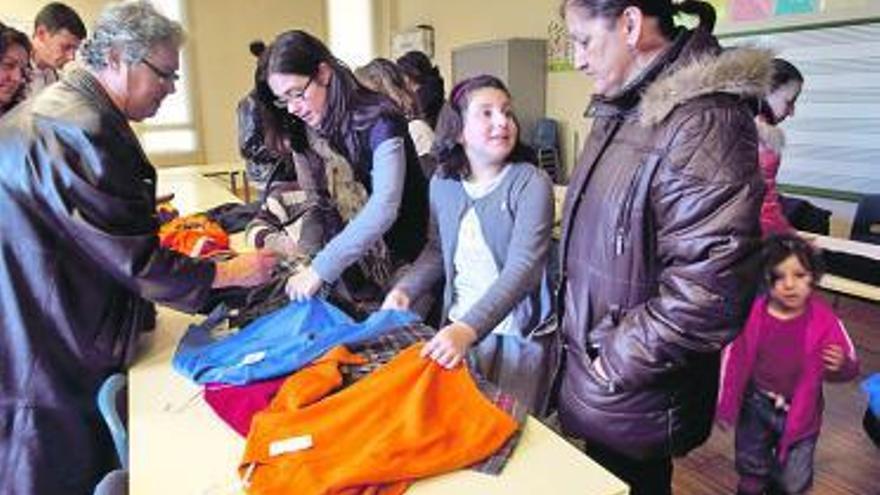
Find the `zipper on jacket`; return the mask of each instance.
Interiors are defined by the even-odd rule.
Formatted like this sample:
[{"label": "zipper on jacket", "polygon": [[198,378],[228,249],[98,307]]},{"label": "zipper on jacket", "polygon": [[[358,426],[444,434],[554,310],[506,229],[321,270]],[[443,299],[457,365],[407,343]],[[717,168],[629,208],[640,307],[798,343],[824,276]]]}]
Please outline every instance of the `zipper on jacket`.
[{"label": "zipper on jacket", "polygon": [[630,227],[630,216],[637,186],[641,178],[641,174],[644,167],[645,161],[641,161],[633,175],[624,197],[620,211],[616,222],[615,231],[615,255],[619,256],[623,254],[625,247],[625,239]]},{"label": "zipper on jacket", "polygon": [[[652,152],[645,160],[641,161],[632,177],[625,196],[623,202],[615,227],[615,238],[614,243],[616,256],[622,255],[625,249],[626,239],[631,229],[632,218],[631,220],[633,206],[635,202],[637,190],[639,185],[651,181],[660,159],[659,155]],[[646,173],[650,176],[645,179],[641,176]]]}]

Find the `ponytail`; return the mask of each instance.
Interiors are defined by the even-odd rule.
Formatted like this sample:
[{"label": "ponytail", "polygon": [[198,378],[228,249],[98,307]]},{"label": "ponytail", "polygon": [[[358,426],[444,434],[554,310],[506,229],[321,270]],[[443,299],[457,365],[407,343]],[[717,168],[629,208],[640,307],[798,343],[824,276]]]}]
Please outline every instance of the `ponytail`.
[{"label": "ponytail", "polygon": [[585,10],[590,17],[598,17],[612,19],[618,18],[627,7],[635,7],[641,10],[644,16],[657,18],[661,32],[665,37],[670,38],[674,37],[677,31],[674,21],[675,15],[679,13],[698,16],[701,29],[711,32],[715,26],[716,16],[714,7],[705,1],[695,0],[683,0],[679,2],[668,0],[562,0],[560,7],[560,15],[565,18],[567,8],[580,8]]},{"label": "ponytail", "polygon": [[699,25],[701,29],[705,29],[708,32],[712,32],[714,28],[717,16],[714,7],[710,4],[706,2],[698,0],[686,0],[679,2],[673,2],[672,9],[674,14],[681,13],[699,17]]}]

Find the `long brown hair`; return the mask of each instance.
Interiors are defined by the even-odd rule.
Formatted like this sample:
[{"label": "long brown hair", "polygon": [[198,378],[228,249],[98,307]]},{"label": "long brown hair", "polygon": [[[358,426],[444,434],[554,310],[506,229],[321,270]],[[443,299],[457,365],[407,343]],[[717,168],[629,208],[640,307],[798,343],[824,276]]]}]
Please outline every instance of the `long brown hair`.
[{"label": "long brown hair", "polygon": [[393,100],[400,108],[408,119],[420,118],[420,112],[418,102],[414,93],[407,88],[404,72],[396,63],[384,58],[376,58],[367,64],[355,70],[355,75],[360,82],[371,90],[384,94]]}]

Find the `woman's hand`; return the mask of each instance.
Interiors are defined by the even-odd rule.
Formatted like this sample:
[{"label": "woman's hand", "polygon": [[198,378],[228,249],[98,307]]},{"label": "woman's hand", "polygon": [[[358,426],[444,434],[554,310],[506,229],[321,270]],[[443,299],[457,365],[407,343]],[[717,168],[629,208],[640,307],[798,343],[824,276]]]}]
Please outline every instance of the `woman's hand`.
[{"label": "woman's hand", "polygon": [[466,324],[459,322],[455,322],[443,328],[423,347],[420,355],[423,357],[428,357],[442,366],[447,369],[451,369],[458,365],[464,359],[469,348],[477,339],[477,333],[473,328]]},{"label": "woman's hand", "polygon": [[381,307],[384,310],[388,309],[393,310],[409,310],[411,301],[408,295],[400,289],[392,289],[386,296]]},{"label": "woman's hand", "polygon": [[301,271],[288,279],[286,286],[286,293],[291,300],[298,301],[304,301],[314,296],[324,283],[312,267],[306,267]]},{"label": "woman's hand", "polygon": [[212,283],[212,288],[221,288],[233,286],[240,286],[247,287],[260,285],[269,281],[277,261],[276,255],[268,250],[259,250],[255,252],[240,254],[229,260],[216,263],[215,277]]}]

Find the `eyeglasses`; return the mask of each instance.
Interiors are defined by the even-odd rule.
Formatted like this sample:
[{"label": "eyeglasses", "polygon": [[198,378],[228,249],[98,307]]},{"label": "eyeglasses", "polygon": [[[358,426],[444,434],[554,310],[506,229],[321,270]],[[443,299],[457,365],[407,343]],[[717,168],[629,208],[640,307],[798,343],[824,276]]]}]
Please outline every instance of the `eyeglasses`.
[{"label": "eyeglasses", "polygon": [[159,68],[147,59],[145,58],[140,61],[153,71],[156,76],[160,79],[167,82],[173,83],[179,80],[180,76],[175,72],[170,72],[163,70]]},{"label": "eyeglasses", "polygon": [[292,89],[282,96],[274,100],[273,104],[278,108],[282,109],[286,109],[291,101],[298,100],[305,100],[305,95],[315,76],[310,76],[302,90],[296,91]]}]

